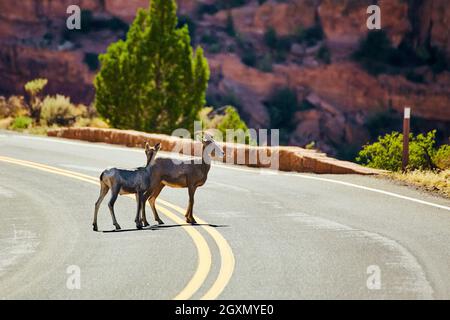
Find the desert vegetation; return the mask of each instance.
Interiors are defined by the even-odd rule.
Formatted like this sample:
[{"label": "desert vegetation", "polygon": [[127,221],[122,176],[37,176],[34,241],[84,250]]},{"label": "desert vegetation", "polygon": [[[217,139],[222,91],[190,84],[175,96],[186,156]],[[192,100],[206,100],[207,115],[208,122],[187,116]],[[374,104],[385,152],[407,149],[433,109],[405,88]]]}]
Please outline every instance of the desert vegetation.
[{"label": "desert vegetation", "polygon": [[[189,29],[193,24],[187,19],[178,21],[175,1],[158,1],[154,0],[149,10],[140,9],[125,39],[110,45],[106,53],[100,56],[101,68],[95,79],[96,96],[95,106],[101,116],[116,128],[146,131],[169,134],[178,127],[193,130],[194,121],[199,119],[200,114],[208,114],[203,111],[206,103],[206,91],[209,79],[209,67],[201,46],[192,49]],[[233,105],[225,108],[225,114],[220,120],[206,121],[206,124],[223,127],[227,124],[229,129],[246,127]],[[203,39],[212,44],[216,44],[215,38],[212,34],[211,39]]]},{"label": "desert vegetation", "polygon": [[361,40],[358,50],[353,53],[353,59],[359,62],[366,71],[373,75],[386,74],[390,74],[394,75],[399,74],[411,81],[421,83],[425,81],[423,73],[420,73],[420,67],[429,67],[435,75],[450,69],[443,52],[439,48],[429,45],[424,45],[414,48],[406,43],[401,43],[398,47],[394,47],[388,37],[384,30],[370,31],[365,39]]},{"label": "desert vegetation", "polygon": [[107,128],[108,124],[99,117],[96,111],[92,106],[88,106],[72,103],[70,98],[59,94],[54,96],[44,94],[47,83],[47,79],[35,79],[27,83],[24,87],[25,96],[20,96],[14,95],[7,98],[0,96],[0,129],[6,129],[35,134],[45,134],[49,128],[54,128],[62,126],[67,127],[73,126],[78,127],[90,127]]},{"label": "desert vegetation", "polygon": [[[202,120],[206,128],[225,129],[246,129],[247,125],[240,114],[252,125],[253,108],[258,104],[263,106],[267,112],[267,121],[261,126],[281,129],[281,143],[319,149],[334,156],[353,161],[362,143],[369,141],[359,153],[356,160],[363,165],[389,170],[399,175],[422,172],[440,175],[448,169],[448,119],[439,122],[427,113],[423,105],[420,111],[427,126],[415,113],[411,128],[417,135],[411,135],[411,162],[406,174],[400,172],[402,134],[390,132],[400,129],[401,116],[388,97],[395,96],[412,103],[410,97],[416,97],[430,109],[435,106],[428,103],[431,91],[435,96],[433,102],[441,105],[435,109],[444,112],[447,97],[445,87],[449,65],[442,48],[430,41],[414,41],[402,33],[400,38],[382,30],[360,35],[360,42],[343,54],[336,50],[331,40],[339,40],[322,17],[309,22],[295,22],[286,30],[287,16],[275,23],[261,24],[257,33],[244,27],[236,14],[240,7],[252,6],[255,2],[245,0],[227,1],[210,1],[198,4],[193,12],[187,11],[177,18],[175,1],[153,0],[151,8],[140,10],[130,26],[116,15],[87,11],[82,12],[84,26],[81,31],[66,31],[62,34],[52,34],[50,29],[43,37],[46,43],[58,41],[71,42],[73,46],[64,46],[58,50],[76,51],[95,35],[106,32],[109,46],[105,54],[98,55],[99,50],[88,46],[83,48],[81,66],[95,76],[96,101],[91,105],[78,104],[80,96],[49,95],[46,89],[50,79],[36,79],[27,83],[21,93],[8,97],[0,97],[0,127],[43,134],[48,127],[69,126],[105,126],[170,134],[173,129],[183,127],[191,129],[194,120]],[[347,89],[349,94],[360,92],[359,99],[353,99],[355,113],[341,110],[348,101],[340,99]],[[330,77],[328,96],[308,83],[292,81],[298,77],[311,78],[311,83],[326,83]],[[206,55],[218,71],[223,59],[228,63],[228,73],[209,74],[209,66]],[[244,85],[239,80],[240,70],[251,70],[253,75]],[[367,85],[378,84],[378,92],[390,92],[374,99]],[[333,108],[341,122],[330,119],[329,111],[322,105],[328,105]],[[261,5],[273,5],[290,1],[257,1]],[[238,59],[224,59],[218,54],[228,53]],[[352,61],[347,69],[338,68],[340,63]],[[268,88],[263,94],[254,95],[260,87]],[[354,81],[347,73],[354,73],[360,80]],[[253,93],[254,100],[242,96]],[[302,139],[305,132],[313,138]],[[349,3],[348,9],[353,10],[356,5]],[[439,78],[445,85],[436,85]],[[436,128],[437,132],[423,133]],[[349,83],[349,89],[341,83]],[[313,72],[320,67],[322,72]],[[317,15],[327,14],[324,10]]]},{"label": "desert vegetation", "polygon": [[[189,40],[181,40],[187,51],[182,54],[189,57],[187,42],[194,53],[199,45],[212,70],[207,86],[207,101],[191,113],[186,108],[170,107],[170,112],[180,123],[195,116],[205,105],[219,109],[231,104],[250,127],[267,128],[278,122],[276,106],[269,105],[274,92],[288,86],[298,96],[298,106],[291,115],[291,123],[283,124],[284,142],[304,147],[314,140],[320,150],[340,159],[353,161],[362,143],[375,141],[378,136],[401,128],[401,107],[408,106],[413,108],[412,130],[420,134],[437,128],[436,140],[438,144],[448,143],[450,114],[448,110],[450,81],[449,72],[448,22],[449,13],[433,2],[393,0],[378,3],[382,11],[392,13],[383,17],[384,31],[367,32],[364,19],[367,6],[363,1],[231,0],[210,0],[206,1],[177,1],[178,18],[171,18],[175,23],[165,30],[161,39],[177,38],[187,25]],[[7,11],[4,18],[12,23],[3,25],[0,68],[7,77],[0,84],[0,92],[24,96],[23,83],[39,76],[48,78],[51,95],[59,93],[71,98],[72,103],[92,104],[96,91],[91,78],[109,68],[100,62],[100,56],[109,47],[132,47],[139,42],[130,38],[131,34],[145,35],[144,40],[153,39],[147,31],[152,29],[147,17],[141,31],[129,33],[138,6],[146,10],[145,16],[151,15],[148,9],[150,1],[135,1],[129,6],[118,0],[114,5],[106,5],[100,0],[91,0],[89,6],[81,6],[82,30],[69,30],[65,27],[66,11],[35,0]],[[135,94],[139,97],[136,109],[142,109],[145,118],[152,117],[149,113],[158,114],[156,129],[151,123],[125,124],[109,115],[101,114],[111,126],[134,127],[149,131],[169,131],[165,124],[167,113],[154,111],[167,103],[147,104],[152,98],[144,90]],[[137,52],[124,50],[110,56],[112,60],[123,61],[123,74],[115,79],[113,75],[110,87],[120,87],[124,77],[143,74],[148,61],[136,68],[141,62],[136,62]],[[138,50],[151,50],[149,55],[154,61],[157,43],[135,46]],[[23,10],[31,13],[29,20],[16,19]],[[98,112],[115,113],[115,107],[102,109],[99,103]],[[236,96],[233,103],[228,102],[230,92]],[[33,37],[30,32],[19,32],[24,29],[37,31]],[[179,45],[173,45],[173,53]],[[117,45],[120,40],[126,45]]]},{"label": "desert vegetation", "polygon": [[48,80],[39,78],[29,81],[24,87],[24,96],[0,97],[0,128],[44,134],[48,128],[78,126],[111,127],[169,134],[177,128],[193,129],[194,120],[203,120],[205,128],[213,128],[225,133],[226,129],[247,129],[245,122],[241,119],[237,110],[237,101],[224,101],[226,106],[217,110],[211,107],[206,108],[206,91],[209,78],[209,67],[201,47],[192,48],[189,27],[195,29],[191,20],[187,18],[178,20],[175,1],[154,0],[149,10],[140,9],[133,23],[128,30],[118,21],[102,20],[87,11],[82,12],[86,26],[83,32],[87,33],[98,29],[115,27],[128,31],[126,38],[111,44],[105,54],[85,53],[84,61],[92,71],[99,70],[95,78],[96,97],[94,103],[89,106],[73,103],[70,97],[62,95],[45,95]]},{"label": "desert vegetation", "polygon": [[379,137],[376,142],[364,146],[357,156],[356,161],[363,165],[373,168],[388,170],[390,171],[389,177],[424,188],[430,191],[436,191],[450,198],[450,145],[444,144],[438,147],[436,145],[436,129],[425,134],[410,134],[410,141],[409,164],[406,171],[402,172],[403,135],[397,132],[393,132]]}]

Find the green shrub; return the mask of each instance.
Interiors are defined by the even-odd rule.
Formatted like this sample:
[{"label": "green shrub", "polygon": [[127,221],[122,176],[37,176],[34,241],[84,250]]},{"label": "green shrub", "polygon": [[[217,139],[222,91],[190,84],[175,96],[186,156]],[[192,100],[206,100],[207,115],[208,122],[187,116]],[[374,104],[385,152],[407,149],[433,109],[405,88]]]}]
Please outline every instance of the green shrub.
[{"label": "green shrub", "polygon": [[412,82],[419,83],[424,83],[425,81],[424,76],[415,72],[411,70],[410,70],[405,73],[405,78]]},{"label": "green shrub", "polygon": [[372,31],[368,33],[367,37],[360,42],[359,47],[352,56],[354,60],[358,61],[370,74],[375,75],[386,72],[387,68],[386,64],[387,64],[393,51],[391,43],[384,30],[376,31]]},{"label": "green shrub", "polygon": [[292,41],[291,37],[287,36],[278,36],[277,39],[276,47],[277,51],[287,52],[290,51],[292,45]]},{"label": "green shrub", "polygon": [[197,16],[201,17],[202,16],[205,14],[213,15],[219,11],[218,7],[214,4],[200,3],[197,7],[196,12]]},{"label": "green shrub", "polygon": [[231,92],[228,92],[224,95],[220,97],[220,101],[222,106],[228,106],[226,105],[233,106],[238,109],[241,109],[242,107],[242,103],[239,98],[235,93],[230,91]]},{"label": "green shrub", "polygon": [[252,50],[244,50],[241,56],[241,61],[246,65],[252,67],[256,67],[257,57],[254,51]]},{"label": "green shrub", "polygon": [[[215,111],[212,107],[206,107],[201,110],[199,114],[199,118],[202,122],[205,129],[215,129],[219,130],[222,134],[224,139],[226,139],[227,129],[237,130],[241,130],[247,133],[248,128],[245,122],[241,118],[238,112],[235,107],[231,106],[225,106]],[[245,138],[245,143],[249,143],[249,138],[247,134]],[[243,142],[241,141],[237,141],[238,136],[234,138],[234,142]]]},{"label": "green shrub", "polygon": [[32,97],[37,95],[38,94],[44,89],[48,82],[48,80],[44,78],[37,78],[26,83],[24,87],[26,92]]},{"label": "green shrub", "polygon": [[195,39],[196,32],[197,28],[197,26],[194,20],[193,20],[188,16],[184,15],[180,15],[178,18],[178,21],[177,28],[181,28],[187,25],[191,39]]},{"label": "green shrub", "polygon": [[[228,91],[224,93],[215,92],[211,92],[209,91],[206,96],[206,104],[213,107],[218,108],[225,106],[234,106],[237,110],[242,109],[242,104],[240,100],[237,95],[233,92],[232,91]],[[203,107],[201,112],[205,112]]]},{"label": "green shrub", "polygon": [[214,43],[216,44],[211,44],[209,47],[209,52],[215,54],[213,53],[218,53],[222,51],[222,47],[220,43]]},{"label": "green shrub", "polygon": [[291,37],[287,36],[278,36],[277,32],[276,31],[273,27],[270,27],[265,31],[264,36],[264,42],[269,48],[278,50],[279,51],[289,51],[291,47],[292,42]]},{"label": "green shrub", "polygon": [[309,150],[314,150],[316,148],[316,144],[315,141],[312,141],[303,147],[306,149]]},{"label": "green shrub", "polygon": [[270,127],[273,129],[280,129],[280,143],[287,143],[289,139],[289,133],[295,128],[295,124],[293,120],[294,113],[299,110],[298,101],[297,96],[295,91],[287,87],[273,91],[269,98],[265,103],[269,113],[271,125]]},{"label": "green shrub", "polygon": [[276,30],[272,27],[270,27],[265,31],[264,36],[264,43],[270,48],[275,49],[277,45],[277,35]]},{"label": "green shrub", "polygon": [[438,168],[443,170],[450,169],[450,145],[442,145],[437,151],[433,159],[434,162]]},{"label": "green shrub", "polygon": [[235,30],[233,18],[231,14],[229,13],[228,13],[225,30],[228,35],[234,37],[236,35],[236,31]]},{"label": "green shrub", "polygon": [[313,109],[316,107],[313,104],[306,100],[304,100],[300,103],[299,108],[300,110],[304,111]]},{"label": "green shrub", "polygon": [[246,132],[248,128],[246,124],[241,118],[238,112],[235,108],[231,106],[227,106],[225,110],[225,113],[221,120],[217,125],[217,129],[221,131],[225,138],[226,136],[226,130],[229,129],[238,130],[242,130]]},{"label": "green shrub", "polygon": [[126,32],[129,30],[129,26],[127,23],[120,19],[116,17],[112,17],[111,19],[107,19],[103,21],[98,21],[98,22],[94,20],[93,28],[100,30],[105,29],[109,29],[115,31],[120,31]]},{"label": "green shrub", "polygon": [[331,55],[330,51],[327,46],[322,45],[316,55],[316,58],[326,64],[330,64],[331,62]]},{"label": "green shrub", "polygon": [[252,67],[256,67],[257,61],[258,61],[258,57],[255,52],[255,50],[252,43],[246,39],[244,35],[240,34],[237,34],[236,38],[236,42],[238,47],[241,52],[241,61],[246,65]]},{"label": "green shrub", "polygon": [[250,0],[216,0],[216,2],[218,6],[218,8],[222,10],[225,9],[230,9],[235,7],[239,7],[245,5]]},{"label": "green shrub", "polygon": [[73,124],[76,121],[77,117],[81,116],[86,113],[86,108],[82,107],[76,107],[71,103],[70,98],[60,95],[54,96],[47,96],[44,100],[42,104],[41,119],[45,121],[48,126],[55,125],[65,126]]},{"label": "green shrub", "polygon": [[93,16],[92,11],[88,10],[81,10],[81,30],[76,30],[78,29],[72,30],[74,32],[89,33],[91,30],[93,20]]},{"label": "green shrub", "polygon": [[43,36],[43,40],[45,44],[45,45],[49,46],[52,42],[54,38],[53,34],[49,32],[46,32]]},{"label": "green shrub", "polygon": [[413,70],[416,67],[428,65],[435,74],[448,70],[449,66],[442,51],[435,47],[429,46],[421,46],[415,49],[410,46],[407,42],[402,42],[397,49],[392,44],[387,35],[386,31],[382,30],[375,30],[369,32],[366,38],[361,41],[358,48],[352,56],[354,60],[358,61],[366,71],[373,75],[377,75],[382,73],[393,74],[402,74],[411,81],[418,82],[422,82],[423,78],[415,74]]},{"label": "green shrub", "polygon": [[84,56],[84,64],[85,62],[88,66],[89,70],[94,71],[98,69],[99,65],[99,63],[98,54],[89,52],[86,52]]},{"label": "green shrub", "polygon": [[431,66],[432,71],[436,74],[438,74],[444,71],[450,71],[450,66],[447,60],[445,53],[440,49],[436,47],[432,47],[430,50],[430,55],[428,61],[427,59],[427,64]]},{"label": "green shrub", "polygon": [[20,116],[15,118],[11,125],[11,129],[16,130],[21,130],[26,129],[31,125],[33,121],[32,118],[31,118],[27,116]]},{"label": "green shrub", "polygon": [[[403,135],[397,132],[392,132],[391,134],[387,134],[383,137],[379,137],[377,142],[369,145],[365,145],[358,155],[356,161],[361,164],[369,167],[393,171],[397,171],[401,170],[402,166]],[[421,134],[415,136],[410,133],[409,160],[408,170],[416,170],[433,169],[434,166],[433,161],[435,153],[434,144],[435,146],[435,137],[436,131],[434,130],[425,135]]]},{"label": "green shrub", "polygon": [[201,36],[200,41],[205,44],[210,45],[219,43],[219,40],[216,34],[212,33],[206,33]]},{"label": "green shrub", "polygon": [[272,72],[273,69],[272,66],[273,65],[272,56],[270,53],[266,53],[263,57],[258,60],[256,64],[257,69],[264,72]]},{"label": "green shrub", "polygon": [[307,29],[299,28],[295,36],[295,38],[296,42],[305,44],[308,46],[314,46],[320,41],[324,39],[324,34],[321,25],[318,24]]},{"label": "green shrub", "polygon": [[435,148],[436,140],[436,129],[425,134],[419,134],[416,136],[410,134],[409,157],[409,161],[408,170],[414,170],[435,169],[435,164],[432,162],[436,152]]}]

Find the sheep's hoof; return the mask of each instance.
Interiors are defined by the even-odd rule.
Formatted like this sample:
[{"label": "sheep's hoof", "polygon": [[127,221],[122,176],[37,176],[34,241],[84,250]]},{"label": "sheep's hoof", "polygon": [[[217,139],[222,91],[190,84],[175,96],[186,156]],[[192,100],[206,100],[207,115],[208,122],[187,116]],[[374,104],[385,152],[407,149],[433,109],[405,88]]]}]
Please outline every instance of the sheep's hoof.
[{"label": "sheep's hoof", "polygon": [[97,232],[98,230],[97,224],[94,223],[93,226],[93,231]]},{"label": "sheep's hoof", "polygon": [[121,228],[119,224],[116,224],[115,226],[116,230],[121,230]]},{"label": "sheep's hoof", "polygon": [[190,224],[197,224],[196,220],[194,219],[186,219],[186,222]]},{"label": "sheep's hoof", "polygon": [[140,230],[141,229],[143,228],[142,224],[138,223],[136,224],[136,228]]},{"label": "sheep's hoof", "polygon": [[151,225],[146,221],[145,221],[141,224],[145,227],[147,227]]},{"label": "sheep's hoof", "polygon": [[164,225],[164,222],[161,220],[159,220],[157,221],[159,225]]}]

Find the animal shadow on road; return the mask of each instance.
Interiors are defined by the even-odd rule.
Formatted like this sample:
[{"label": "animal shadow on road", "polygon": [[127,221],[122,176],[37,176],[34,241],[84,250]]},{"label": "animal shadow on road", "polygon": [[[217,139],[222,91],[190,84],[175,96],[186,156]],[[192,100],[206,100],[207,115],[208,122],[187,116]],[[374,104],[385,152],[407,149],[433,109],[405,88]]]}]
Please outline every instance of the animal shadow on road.
[{"label": "animal shadow on road", "polygon": [[106,233],[113,233],[126,232],[147,231],[154,231],[167,229],[174,228],[184,227],[189,226],[193,227],[202,226],[207,226],[215,228],[223,228],[230,227],[227,225],[203,224],[189,224],[187,223],[185,224],[162,225],[155,225],[148,227],[140,229],[135,228],[135,229],[107,230],[101,232]]}]

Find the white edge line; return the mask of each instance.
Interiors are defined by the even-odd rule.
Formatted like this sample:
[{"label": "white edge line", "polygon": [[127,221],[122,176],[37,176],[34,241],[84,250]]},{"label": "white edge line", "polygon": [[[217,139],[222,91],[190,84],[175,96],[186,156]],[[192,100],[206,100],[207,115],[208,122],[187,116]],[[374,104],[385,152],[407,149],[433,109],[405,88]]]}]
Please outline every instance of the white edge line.
[{"label": "white edge line", "polygon": [[[405,196],[391,192],[378,189],[359,185],[347,182],[325,178],[293,173],[276,172],[276,174],[314,180],[338,184],[378,193],[422,204],[450,211],[450,207],[406,196]],[[119,145],[115,147],[95,144],[87,142],[64,141],[59,138],[43,137],[37,137],[22,135],[16,135],[12,134],[11,136],[20,138],[37,140],[74,145],[120,151],[125,151],[140,152],[142,151],[132,148],[127,148]],[[232,170],[243,171],[251,173],[260,173],[261,169],[245,169],[219,163],[213,165],[223,168]],[[187,157],[173,153],[168,153],[174,156]]]}]

